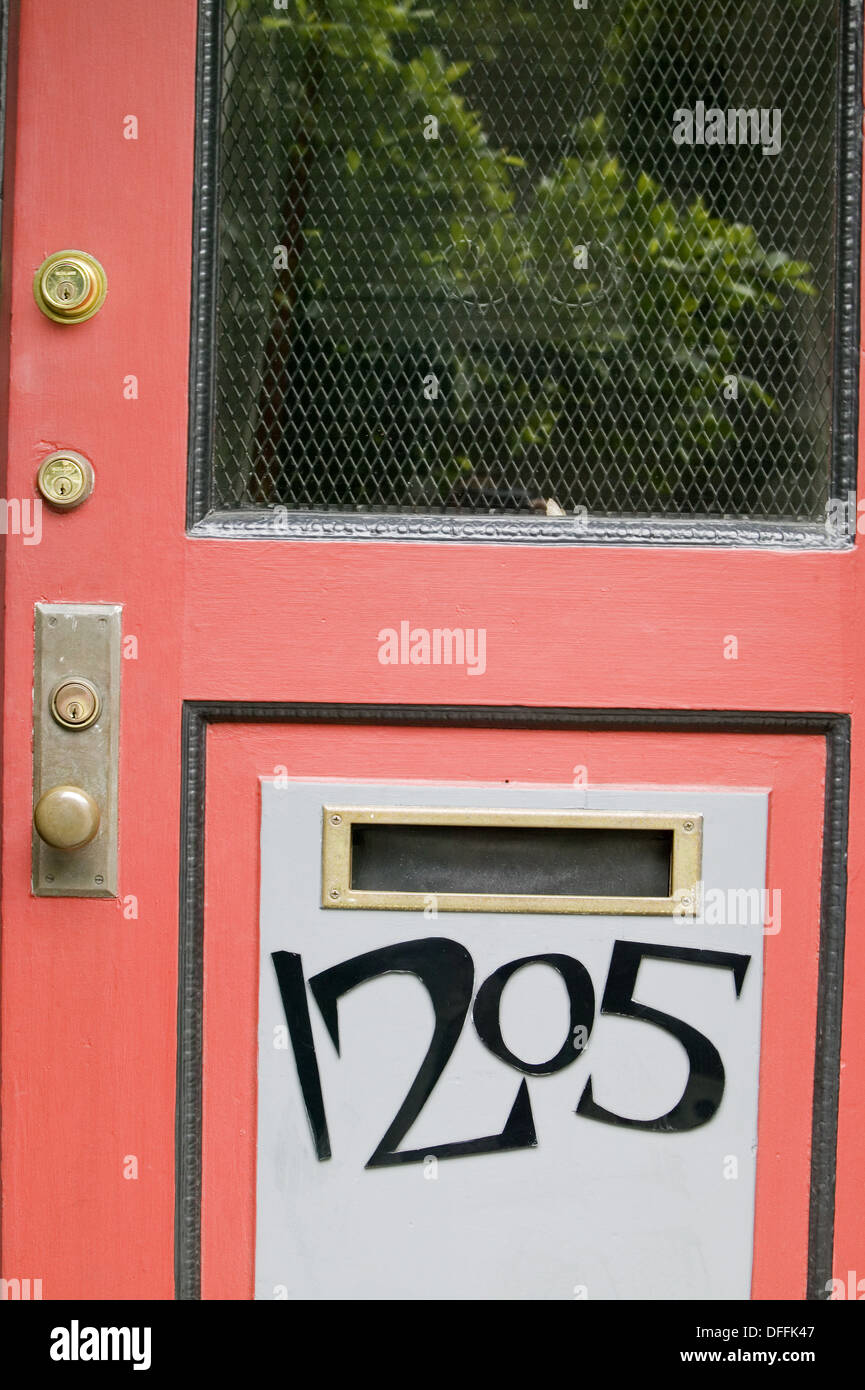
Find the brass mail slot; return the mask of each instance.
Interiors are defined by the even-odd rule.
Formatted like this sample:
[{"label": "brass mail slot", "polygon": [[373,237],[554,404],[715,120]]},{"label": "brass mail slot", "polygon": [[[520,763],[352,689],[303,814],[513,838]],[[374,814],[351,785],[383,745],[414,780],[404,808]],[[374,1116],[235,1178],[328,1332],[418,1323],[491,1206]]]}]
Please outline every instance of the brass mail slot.
[{"label": "brass mail slot", "polygon": [[433,904],[437,911],[583,914],[688,915],[695,910],[701,870],[702,816],[685,814],[415,807],[324,806],[323,815],[322,906],[328,908],[421,910]]}]

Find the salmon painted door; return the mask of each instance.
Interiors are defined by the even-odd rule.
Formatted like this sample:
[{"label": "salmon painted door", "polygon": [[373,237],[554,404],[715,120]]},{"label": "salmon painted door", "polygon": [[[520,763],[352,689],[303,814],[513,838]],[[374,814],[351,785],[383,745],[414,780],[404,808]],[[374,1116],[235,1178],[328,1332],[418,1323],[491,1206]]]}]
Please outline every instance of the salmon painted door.
[{"label": "salmon painted door", "polygon": [[6,349],[2,823],[3,1271],[5,1296],[111,1299],[848,1297],[865,1275],[865,960],[863,942],[863,569],[857,523],[862,4],[858,0],[708,4],[337,0],[153,0],[147,5],[19,0],[7,12],[2,311]]}]

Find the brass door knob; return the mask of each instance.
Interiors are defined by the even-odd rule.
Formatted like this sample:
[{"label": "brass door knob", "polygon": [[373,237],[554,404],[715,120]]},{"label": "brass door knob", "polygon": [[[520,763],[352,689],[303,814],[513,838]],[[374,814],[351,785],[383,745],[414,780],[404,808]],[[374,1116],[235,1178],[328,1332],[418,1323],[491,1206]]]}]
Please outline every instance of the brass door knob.
[{"label": "brass door knob", "polygon": [[70,785],[58,785],[45,792],[38,801],[34,813],[34,825],[39,836],[47,844],[60,850],[75,850],[88,844],[96,835],[100,825],[100,809],[94,799],[82,788]]},{"label": "brass door knob", "polygon": [[41,312],[54,321],[65,324],[81,322],[93,316],[104,302],[107,290],[107,282],[104,269],[96,259],[87,253],[75,250],[67,250],[50,255],[37,270],[34,281],[34,297]]}]

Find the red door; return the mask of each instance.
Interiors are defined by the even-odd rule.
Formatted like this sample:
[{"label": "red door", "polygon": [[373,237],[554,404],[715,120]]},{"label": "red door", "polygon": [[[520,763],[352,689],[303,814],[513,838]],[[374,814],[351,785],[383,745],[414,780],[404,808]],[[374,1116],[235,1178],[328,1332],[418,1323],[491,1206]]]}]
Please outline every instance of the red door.
[{"label": "red door", "polygon": [[[716,38],[728,66],[717,96],[706,47],[683,89],[674,37],[683,6],[631,7],[630,30],[566,7],[559,40],[550,4],[499,33],[496,7],[436,6],[436,33],[406,7],[158,1],[146,6],[20,0],[9,22],[3,245],[4,322],[8,328],[3,767],[3,1276],[41,1282],[42,1298],[252,1298],[255,1286],[261,779],[542,788],[749,790],[769,795],[765,883],[744,886],[782,895],[781,929],[765,923],[751,1296],[823,1299],[865,1264],[862,1202],[865,962],[855,924],[862,890],[862,563],[855,530],[860,6],[816,5],[787,43],[777,6],[741,5]],[[86,648],[40,674],[35,605],[121,605],[116,667],[88,677]],[[51,883],[32,805],[56,780],[102,798],[91,848],[67,850]],[[104,304],[75,318],[76,284],[51,318],[34,297],[34,278],[53,252],[92,255],[108,279]],[[68,676],[93,680],[102,703],[93,726],[70,730],[45,778],[40,762],[59,723],[47,705]],[[48,456],[74,454],[93,466],[93,493],[72,509],[41,499],[36,474]],[[619,136],[609,55],[619,53],[626,90],[644,90],[655,72],[668,107],[637,106]],[[111,854],[116,814],[117,872],[85,895],[63,891],[82,854]],[[583,49],[598,102],[563,106]],[[744,54],[775,54],[748,89],[735,86]]]}]

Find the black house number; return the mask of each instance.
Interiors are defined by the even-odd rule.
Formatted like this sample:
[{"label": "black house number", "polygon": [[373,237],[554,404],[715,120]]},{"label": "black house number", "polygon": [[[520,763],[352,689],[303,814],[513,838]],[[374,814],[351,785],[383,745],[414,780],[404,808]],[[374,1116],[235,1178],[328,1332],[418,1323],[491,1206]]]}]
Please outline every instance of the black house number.
[{"label": "black house number", "polygon": [[[537,1147],[537,1139],[526,1076],[547,1077],[571,1065],[588,1044],[595,1017],[595,993],[586,966],[568,955],[554,953],[529,955],[500,966],[479,986],[471,1016],[479,1039],[493,1055],[524,1076],[500,1134],[403,1150],[398,1147],[425,1105],[454,1051],[473,1000],[474,963],[466,947],[450,939],[435,937],[399,943],[354,956],[310,978],[308,983],[337,1054],[340,1050],[338,1001],[356,986],[389,973],[409,973],[417,977],[428,991],[434,1010],[434,1026],[429,1048],[402,1104],[366,1164],[367,1169],[415,1163],[432,1156],[440,1159]],[[601,1014],[643,1021],[675,1037],[686,1051],[690,1067],[683,1093],[671,1110],[651,1120],[638,1120],[616,1114],[595,1102],[590,1075],[574,1112],[581,1117],[636,1130],[677,1134],[708,1124],[718,1110],[724,1093],[725,1073],[720,1054],[709,1038],[682,1020],[633,999],[639,965],[646,958],[730,970],[738,1000],[751,957],[732,953],[616,940],[601,1003]],[[571,1005],[568,1032],[559,1051],[545,1062],[528,1062],[512,1053],[503,1040],[499,1006],[505,985],[520,970],[532,964],[546,964],[561,976]],[[301,955],[285,951],[271,953],[318,1160],[330,1159],[331,1149],[317,1057],[312,1033]]]}]

